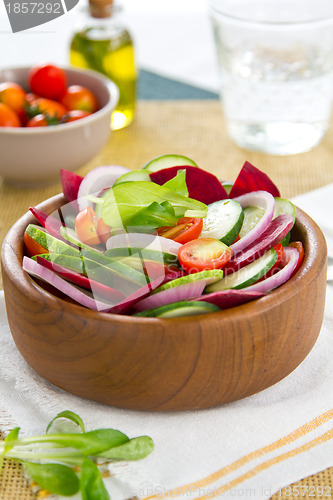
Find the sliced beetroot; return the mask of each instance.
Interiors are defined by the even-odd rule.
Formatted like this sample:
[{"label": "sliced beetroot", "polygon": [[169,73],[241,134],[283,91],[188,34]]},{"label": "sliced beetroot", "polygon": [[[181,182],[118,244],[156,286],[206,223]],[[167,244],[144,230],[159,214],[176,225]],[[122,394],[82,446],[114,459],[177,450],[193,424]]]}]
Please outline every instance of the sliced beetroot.
[{"label": "sliced beetroot", "polygon": [[186,182],[190,198],[192,198],[206,204],[210,204],[216,201],[229,198],[228,197],[227,193],[216,176],[197,167],[189,166],[176,166],[150,173],[151,180],[155,183],[161,185],[173,178],[179,170],[186,170]]},{"label": "sliced beetroot", "polygon": [[223,268],[224,276],[232,273],[260,257],[267,251],[281,241],[291,229],[293,227],[294,221],[292,216],[287,214],[283,214],[278,216],[270,222],[265,230],[261,233],[260,237],[247,246],[244,250],[239,252],[233,256]]},{"label": "sliced beetroot", "polygon": [[55,217],[51,216],[47,214],[35,207],[28,208],[35,217],[42,227],[43,227],[53,236],[61,240],[61,241],[65,241],[61,234],[60,229],[63,224],[60,220]]},{"label": "sliced beetroot", "polygon": [[55,272],[59,275],[67,280],[92,292],[97,297],[102,297],[111,301],[115,304],[123,300],[124,300],[125,296],[121,292],[99,282],[90,279],[80,274],[65,267],[49,261],[39,256],[36,256],[37,263],[48,269]]},{"label": "sliced beetroot", "polygon": [[245,303],[259,298],[265,295],[265,293],[257,291],[248,291],[244,289],[239,290],[237,289],[231,289],[227,290],[224,290],[202,295],[192,300],[197,301],[203,301],[208,302],[217,306],[222,309],[226,309],[240,305]]},{"label": "sliced beetroot", "polygon": [[243,166],[238,176],[233,185],[228,198],[234,198],[247,193],[260,190],[269,192],[272,196],[276,197],[280,197],[280,193],[277,187],[267,175],[247,161],[246,161]]},{"label": "sliced beetroot", "polygon": [[84,178],[84,177],[80,176],[73,172],[61,168],[60,173],[63,193],[67,201],[71,202],[76,200],[78,196],[78,192],[80,185]]}]

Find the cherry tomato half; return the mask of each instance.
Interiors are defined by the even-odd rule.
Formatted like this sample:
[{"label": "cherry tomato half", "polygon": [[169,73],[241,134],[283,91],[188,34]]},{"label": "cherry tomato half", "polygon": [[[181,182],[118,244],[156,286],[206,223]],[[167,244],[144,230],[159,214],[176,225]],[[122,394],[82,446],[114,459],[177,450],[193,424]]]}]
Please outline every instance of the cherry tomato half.
[{"label": "cherry tomato half", "polygon": [[98,103],[96,98],[94,94],[88,89],[79,85],[72,85],[67,88],[60,101],[68,110],[78,110],[87,111],[92,113],[98,110]]},{"label": "cherry tomato half", "polygon": [[28,253],[30,257],[35,255],[46,254],[44,253],[49,253],[49,251],[43,247],[37,242],[25,231],[24,234],[24,242],[27,252]]},{"label": "cherry tomato half", "polygon": [[84,243],[90,245],[97,245],[101,243],[101,241],[98,235],[97,230],[98,219],[93,209],[89,206],[77,214],[75,221],[75,230],[79,239]]},{"label": "cherry tomato half", "polygon": [[305,254],[304,248],[302,243],[301,241],[297,241],[295,242],[290,242],[288,246],[292,247],[297,249],[299,253],[299,256],[297,264],[295,269],[292,274],[292,276],[299,270],[304,260]]},{"label": "cherry tomato half", "polygon": [[178,259],[183,269],[189,274],[205,270],[220,269],[229,261],[233,253],[230,248],[219,240],[211,238],[202,238],[200,239],[195,239],[188,242],[181,246],[178,252]]},{"label": "cherry tomato half", "polygon": [[158,235],[171,239],[182,244],[186,243],[191,240],[196,239],[200,236],[203,226],[203,218],[194,218],[184,217],[179,219],[176,226],[164,226],[157,229]]},{"label": "cherry tomato half", "polygon": [[8,106],[6,104],[0,103],[0,127],[20,127],[21,125],[19,118],[15,112]]},{"label": "cherry tomato half", "polygon": [[65,92],[66,86],[66,75],[64,71],[56,66],[48,64],[48,65],[39,66],[31,69],[28,80],[29,80],[29,85],[32,92],[37,94],[42,97],[50,99],[57,99]]},{"label": "cherry tomato half", "polygon": [[97,229],[96,227],[97,233],[101,241],[106,244],[107,240],[111,237],[111,227],[104,222],[102,218],[100,218],[97,223]]}]

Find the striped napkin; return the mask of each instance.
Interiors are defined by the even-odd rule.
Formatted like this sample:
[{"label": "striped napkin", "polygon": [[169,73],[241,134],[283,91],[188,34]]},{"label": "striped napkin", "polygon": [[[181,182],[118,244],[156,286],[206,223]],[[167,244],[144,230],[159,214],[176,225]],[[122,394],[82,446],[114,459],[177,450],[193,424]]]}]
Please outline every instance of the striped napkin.
[{"label": "striped napkin", "polygon": [[[113,500],[123,500],[134,496],[144,499],[176,498],[207,499],[214,497],[268,499],[283,487],[333,465],[333,283],[327,284],[327,299],[324,322],[318,341],[309,355],[295,371],[276,385],[256,395],[234,403],[208,410],[168,413],[138,412],[116,409],[77,398],[56,388],[34,373],[21,357],[12,341],[6,318],[3,297],[0,297],[0,429],[5,430],[19,424],[24,434],[41,433],[50,419],[65,408],[75,411],[84,419],[87,428],[106,427],[118,428],[130,436],[149,434],[155,441],[155,451],[140,462],[114,464],[110,466],[111,476],[106,482]],[[327,238],[329,253],[333,256],[333,229],[331,220],[333,204],[333,184],[297,198],[295,202],[319,223]],[[329,497],[333,495],[329,485],[323,485],[321,492],[317,492],[318,496]]]}]

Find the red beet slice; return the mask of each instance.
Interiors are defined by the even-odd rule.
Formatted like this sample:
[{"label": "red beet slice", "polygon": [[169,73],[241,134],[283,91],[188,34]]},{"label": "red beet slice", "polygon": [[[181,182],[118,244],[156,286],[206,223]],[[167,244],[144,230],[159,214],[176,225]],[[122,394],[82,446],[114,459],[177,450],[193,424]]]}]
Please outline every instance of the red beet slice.
[{"label": "red beet slice", "polygon": [[61,241],[65,241],[61,234],[60,229],[62,225],[61,221],[54,217],[47,214],[35,207],[30,207],[29,209],[34,216],[41,225],[43,227],[53,236],[61,240]]},{"label": "red beet slice", "polygon": [[78,196],[78,190],[83,179],[83,177],[65,169],[61,169],[60,172],[63,193],[68,203],[76,200]]},{"label": "red beet slice", "polygon": [[229,289],[215,292],[208,294],[204,294],[192,300],[197,301],[204,301],[216,305],[222,309],[226,309],[240,305],[245,303],[259,298],[265,295],[265,293],[256,291],[239,290],[235,289]]},{"label": "red beet slice", "polygon": [[186,182],[190,198],[195,199],[207,205],[219,200],[229,198],[225,190],[216,176],[197,167],[189,166],[175,166],[150,173],[150,177],[153,182],[157,184],[162,185],[176,175],[179,170],[186,169]]},{"label": "red beet slice", "polygon": [[276,197],[280,197],[280,192],[276,186],[268,176],[250,163],[246,161],[243,166],[235,182],[234,183],[229,195],[229,198],[234,198],[249,192],[261,190],[269,192],[272,196]]}]

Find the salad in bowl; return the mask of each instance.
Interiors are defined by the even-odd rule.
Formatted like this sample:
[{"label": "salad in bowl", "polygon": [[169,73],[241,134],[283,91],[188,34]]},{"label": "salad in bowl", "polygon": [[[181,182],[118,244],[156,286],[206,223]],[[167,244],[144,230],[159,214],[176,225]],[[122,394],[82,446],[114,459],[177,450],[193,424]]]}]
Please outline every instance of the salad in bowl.
[{"label": "salad in bowl", "polygon": [[296,220],[296,208],[292,202],[282,198],[278,189],[267,175],[248,162],[244,164],[234,182],[221,182],[217,177],[202,169],[192,160],[184,156],[171,154],[157,157],[147,163],[142,169],[132,171],[122,166],[101,166],[90,171],[84,178],[66,170],[61,171],[63,193],[67,203],[51,214],[46,214],[36,207],[29,208],[37,220],[27,226],[24,235],[26,254],[23,259],[23,269],[33,277],[46,283],[68,298],[88,308],[109,313],[139,317],[170,318],[218,312],[265,296],[288,281],[302,266],[304,251],[302,242],[291,240],[291,232]]}]

